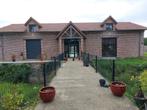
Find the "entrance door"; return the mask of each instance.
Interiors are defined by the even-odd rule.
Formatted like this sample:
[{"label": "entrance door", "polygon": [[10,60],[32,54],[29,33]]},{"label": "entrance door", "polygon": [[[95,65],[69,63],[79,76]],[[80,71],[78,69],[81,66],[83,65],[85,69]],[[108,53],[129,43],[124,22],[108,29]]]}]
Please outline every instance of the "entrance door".
[{"label": "entrance door", "polygon": [[41,54],[41,40],[39,39],[34,39],[32,40],[26,40],[26,51],[27,59],[36,59],[40,58]]},{"label": "entrance door", "polygon": [[65,39],[64,42],[64,49],[65,57],[69,57],[73,58],[74,57],[78,57],[79,55],[79,43],[78,39]]}]

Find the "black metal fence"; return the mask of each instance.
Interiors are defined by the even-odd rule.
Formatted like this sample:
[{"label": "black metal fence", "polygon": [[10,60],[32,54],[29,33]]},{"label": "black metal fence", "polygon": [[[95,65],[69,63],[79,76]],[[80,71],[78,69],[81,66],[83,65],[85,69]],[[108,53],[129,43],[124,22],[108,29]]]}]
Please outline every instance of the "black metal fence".
[{"label": "black metal fence", "polygon": [[54,57],[53,56],[49,62],[47,62],[43,63],[43,72],[44,86],[46,86],[46,84],[48,81],[48,76],[51,74],[56,75],[57,71],[61,66],[61,62],[64,58],[64,54],[62,54],[64,53],[60,54]]},{"label": "black metal fence", "polygon": [[[111,76],[113,82],[115,79],[115,58],[113,57],[108,57],[110,58],[106,57],[108,58],[100,57],[96,56],[98,55],[92,55],[88,53],[84,52],[83,51],[82,56],[83,65],[88,67],[90,65],[94,68],[96,73],[99,72],[103,75],[103,74],[104,72],[108,74],[104,74],[104,75],[108,75],[105,77],[110,77]],[[112,76],[109,74],[112,73]]]}]

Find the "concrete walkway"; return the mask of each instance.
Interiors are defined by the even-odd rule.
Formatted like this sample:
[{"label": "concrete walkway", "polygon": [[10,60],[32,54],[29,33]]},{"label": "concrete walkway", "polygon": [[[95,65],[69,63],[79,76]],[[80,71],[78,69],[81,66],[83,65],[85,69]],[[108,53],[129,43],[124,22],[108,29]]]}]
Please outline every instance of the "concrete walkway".
[{"label": "concrete walkway", "polygon": [[117,97],[113,96],[109,88],[103,88],[99,86],[99,79],[103,77],[100,74],[96,73],[92,67],[83,67],[83,66],[82,62],[77,60],[78,61],[69,61],[63,64],[61,68],[58,71],[57,75],[52,81],[50,85],[56,87],[56,96],[53,102],[45,104],[40,101],[40,103],[36,106],[35,110],[138,110],[128,99],[127,97]]}]

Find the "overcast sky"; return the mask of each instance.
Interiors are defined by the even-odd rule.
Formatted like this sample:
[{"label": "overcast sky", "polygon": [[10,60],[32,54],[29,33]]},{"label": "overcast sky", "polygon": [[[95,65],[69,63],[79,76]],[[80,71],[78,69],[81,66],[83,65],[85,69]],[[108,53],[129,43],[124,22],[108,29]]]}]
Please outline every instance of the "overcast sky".
[{"label": "overcast sky", "polygon": [[[60,22],[70,22],[68,21],[77,22],[101,22],[105,19],[110,15],[117,21],[130,21],[147,27],[147,0],[0,0],[0,5],[1,3],[0,10],[0,26],[3,26],[14,23],[25,23],[29,18],[31,16],[41,23]],[[146,38],[147,36],[147,31],[145,34]]]}]

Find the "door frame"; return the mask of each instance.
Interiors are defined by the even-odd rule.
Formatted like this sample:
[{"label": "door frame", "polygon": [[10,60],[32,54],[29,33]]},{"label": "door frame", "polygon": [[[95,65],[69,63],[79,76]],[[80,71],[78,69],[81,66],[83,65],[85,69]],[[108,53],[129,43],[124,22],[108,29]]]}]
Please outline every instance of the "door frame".
[{"label": "door frame", "polygon": [[[65,54],[65,57],[72,58],[75,58],[80,56],[80,39],[76,39],[74,38],[72,39],[65,39],[63,40],[64,44],[64,50],[63,50]],[[74,54],[73,52],[74,56],[72,57],[70,55],[70,50],[73,46],[74,50]],[[71,44],[72,41],[71,40],[73,40],[73,42],[76,42],[76,44]],[[65,44],[65,40],[67,43],[68,44]],[[66,45],[66,46],[65,47],[65,45]],[[66,49],[68,50],[65,50]],[[76,56],[76,54],[77,54],[77,55]]]}]

